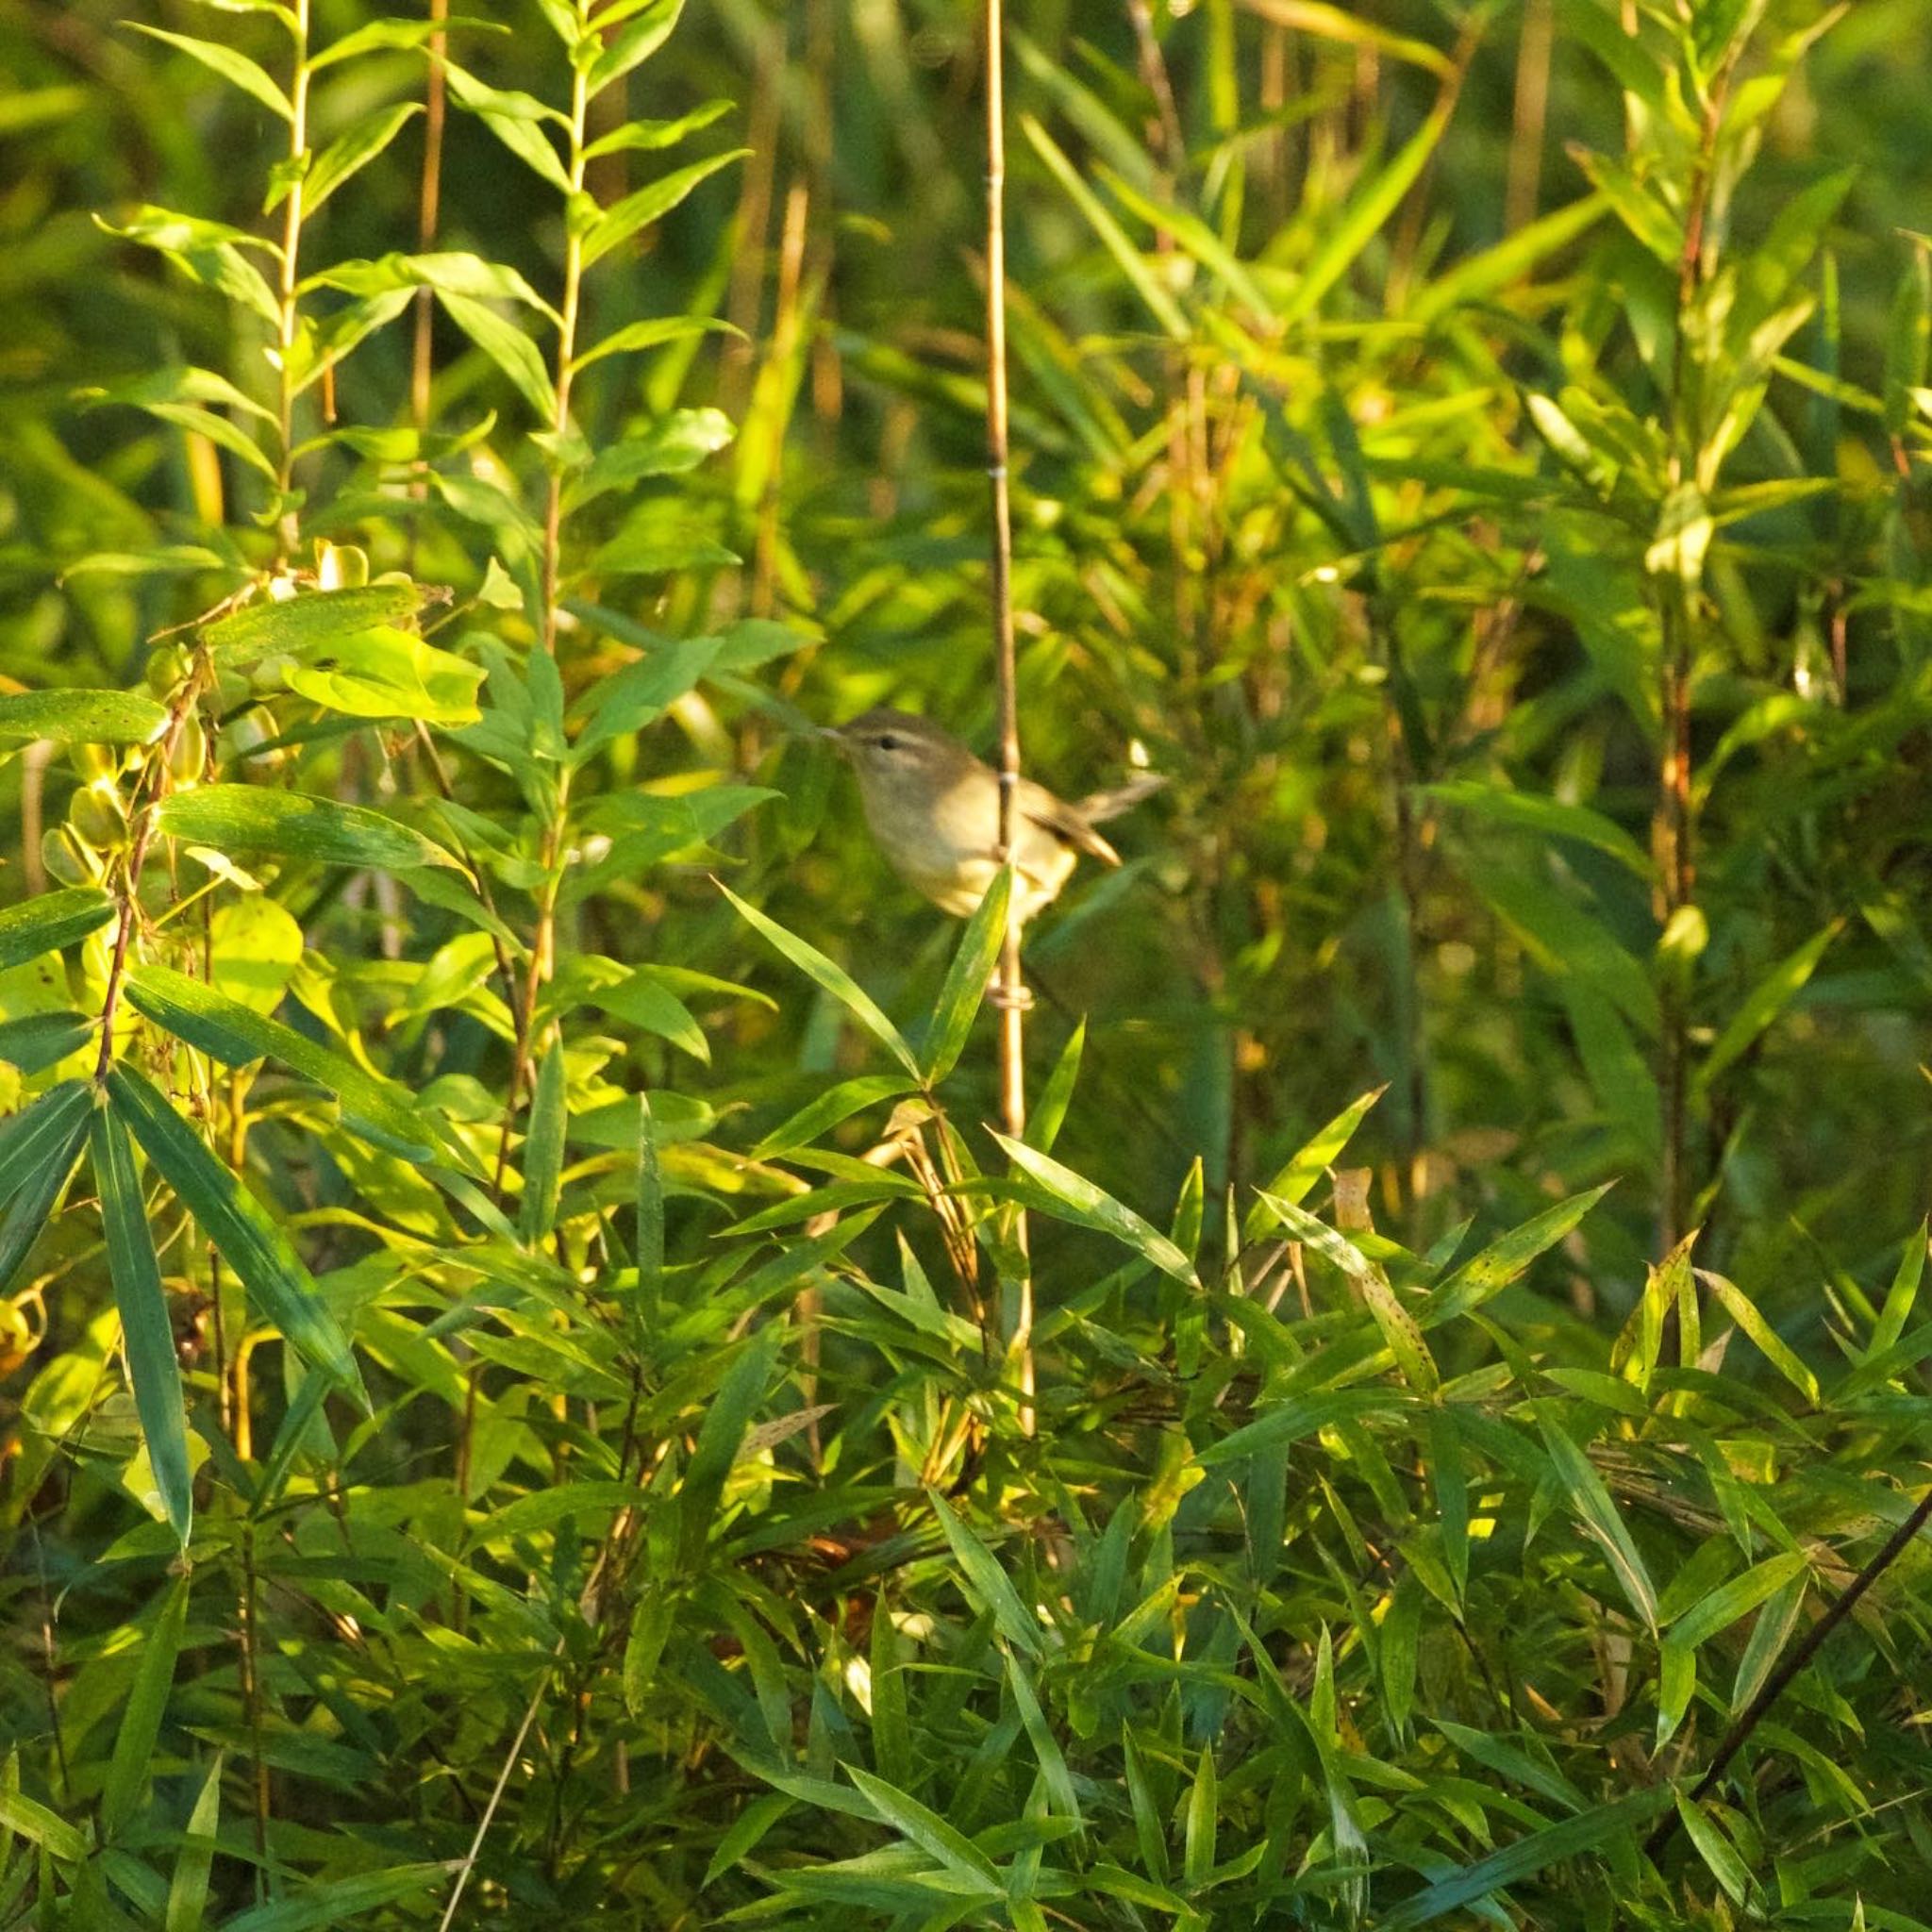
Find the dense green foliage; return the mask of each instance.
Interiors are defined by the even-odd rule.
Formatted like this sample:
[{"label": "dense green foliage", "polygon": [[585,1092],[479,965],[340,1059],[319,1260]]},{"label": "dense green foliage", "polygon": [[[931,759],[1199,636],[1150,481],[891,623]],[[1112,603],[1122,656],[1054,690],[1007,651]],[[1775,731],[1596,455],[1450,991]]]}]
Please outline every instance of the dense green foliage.
[{"label": "dense green foliage", "polygon": [[1007,38],[1015,601],[1028,767],[1070,796],[1141,760],[1172,780],[1029,937],[1031,1121],[998,1136],[988,984],[1005,882],[962,929],[890,880],[815,724],[889,700],[988,735],[981,20],[966,7],[538,0],[456,17],[369,0],[0,1],[0,1358],[5,1383],[0,1927],[614,1926],[1919,1926],[1932,1846],[1924,1152],[1931,620],[1928,22],[1917,0],[1524,0],[1523,7],[1015,1]]}]

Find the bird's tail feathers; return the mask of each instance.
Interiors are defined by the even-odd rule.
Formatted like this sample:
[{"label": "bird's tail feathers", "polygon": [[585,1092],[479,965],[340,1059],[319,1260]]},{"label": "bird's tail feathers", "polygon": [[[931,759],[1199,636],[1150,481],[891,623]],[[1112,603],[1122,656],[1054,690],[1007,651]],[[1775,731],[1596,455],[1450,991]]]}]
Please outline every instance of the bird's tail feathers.
[{"label": "bird's tail feathers", "polygon": [[1120,786],[1093,793],[1082,800],[1076,808],[1082,817],[1091,824],[1104,823],[1122,815],[1149,796],[1165,787],[1169,781],[1166,774],[1146,773],[1137,775]]}]

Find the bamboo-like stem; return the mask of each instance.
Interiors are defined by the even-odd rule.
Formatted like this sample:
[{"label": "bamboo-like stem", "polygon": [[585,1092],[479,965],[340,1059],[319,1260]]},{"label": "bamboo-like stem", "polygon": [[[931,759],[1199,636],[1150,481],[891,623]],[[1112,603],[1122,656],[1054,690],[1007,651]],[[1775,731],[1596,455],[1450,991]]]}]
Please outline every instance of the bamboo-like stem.
[{"label": "bamboo-like stem", "polygon": [[[1011,599],[1011,539],[1006,323],[1004,74],[1003,0],[985,0],[987,168],[986,237],[988,473],[991,486],[991,533],[990,587],[998,714],[999,858],[1003,864],[1010,851],[1021,765],[1018,712],[1015,633]],[[999,1064],[1001,1112],[1006,1133],[1016,1139],[1024,1131],[1024,991],[1018,926],[1009,923],[1002,949],[998,977],[1000,1020]],[[1022,1428],[1030,1435],[1034,1427],[1033,1290],[1029,1267],[1022,1267],[1007,1341],[1019,1374]],[[1013,1241],[1023,1257],[1025,1252],[1024,1214],[1014,1215]]]},{"label": "bamboo-like stem", "polygon": [[[440,29],[448,13],[448,0],[430,0],[430,19],[439,25],[428,41],[428,68],[425,91],[425,144],[419,200],[418,244],[425,253],[433,248],[439,228],[441,167],[446,112],[446,35]],[[415,305],[411,373],[411,420],[419,434],[427,429],[430,420],[434,294],[426,286],[418,291]],[[427,487],[421,476],[411,486],[412,494],[422,495]]]},{"label": "bamboo-like stem", "polygon": [[1504,233],[1512,233],[1535,219],[1540,193],[1554,33],[1552,0],[1529,0],[1524,12],[1515,78],[1512,130],[1507,168],[1504,205]]},{"label": "bamboo-like stem", "polygon": [[[278,529],[284,564],[299,541],[299,519],[286,502],[292,490],[296,386],[292,356],[299,331],[298,258],[305,207],[304,183],[298,173],[291,181],[285,202],[279,270],[277,347],[279,453],[275,483],[283,504]],[[294,0],[292,17],[293,59],[291,88],[290,158],[298,167],[307,152],[309,61],[310,0]]]}]

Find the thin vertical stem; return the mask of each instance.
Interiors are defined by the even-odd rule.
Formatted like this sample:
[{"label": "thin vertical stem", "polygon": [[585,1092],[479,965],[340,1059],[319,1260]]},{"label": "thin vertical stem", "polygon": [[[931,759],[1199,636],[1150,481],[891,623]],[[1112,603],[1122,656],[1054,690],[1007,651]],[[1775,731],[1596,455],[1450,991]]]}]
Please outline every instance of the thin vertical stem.
[{"label": "thin vertical stem", "polygon": [[[501,1189],[511,1131],[528,1085],[535,1046],[535,1019],[541,988],[554,970],[557,910],[563,876],[563,838],[569,801],[571,769],[566,765],[558,769],[553,798],[543,829],[541,858],[544,878],[539,892],[531,950],[514,1013],[513,1062],[496,1163],[496,1182]],[[568,223],[555,371],[551,431],[560,442],[569,427],[583,270],[583,227],[575,221]],[[539,641],[543,652],[555,657],[561,575],[563,472],[553,463],[547,492],[542,551],[542,586]],[[568,133],[569,207],[575,207],[584,192],[589,104],[587,69],[574,67]]]},{"label": "thin vertical stem", "polygon": [[[1011,541],[1006,319],[1004,77],[1003,0],[986,0],[987,230],[987,406],[988,466],[992,521],[990,586],[998,716],[999,858],[1003,863],[1010,851],[1021,767],[1014,625],[1011,599]],[[1009,923],[1002,950],[999,972],[1001,1117],[1008,1136],[1017,1138],[1024,1131],[1024,1004],[1019,926]],[[1032,1350],[1033,1291],[1029,1268],[1023,1266],[1008,1341],[1019,1367],[1023,1430],[1032,1433],[1035,1383]],[[1024,1256],[1025,1219],[1014,1216],[1014,1242]]]},{"label": "thin vertical stem", "polygon": [[[583,268],[581,225],[568,223],[554,391],[552,433],[561,439],[568,431]],[[561,546],[563,475],[560,466],[553,465],[548,490],[544,525],[541,636],[544,650],[555,655]],[[575,207],[584,188],[588,106],[587,70],[579,66],[574,70],[569,133],[570,206]]]},{"label": "thin vertical stem", "polygon": [[[440,25],[447,19],[448,0],[430,0],[430,18],[440,28],[429,37],[425,124],[425,145],[419,202],[418,243],[425,253],[433,248],[439,228],[441,164],[446,113],[446,37]],[[427,429],[430,418],[434,292],[425,286],[418,291],[415,307],[411,381],[411,419],[419,434]],[[420,495],[427,486],[419,478],[411,491]]]},{"label": "thin vertical stem", "polygon": [[[298,174],[293,177],[285,201],[278,292],[278,420],[280,445],[276,482],[282,504],[279,530],[283,562],[299,541],[299,521],[287,501],[292,491],[296,384],[292,359],[301,320],[297,296],[299,248],[305,210],[304,182]],[[292,20],[293,65],[291,87],[290,159],[298,166],[307,152],[309,60],[310,0],[294,0]]]},{"label": "thin vertical stem", "polygon": [[1507,168],[1504,205],[1505,234],[1514,232],[1535,218],[1540,192],[1554,31],[1552,0],[1528,0],[1523,19],[1515,79],[1512,132]]}]

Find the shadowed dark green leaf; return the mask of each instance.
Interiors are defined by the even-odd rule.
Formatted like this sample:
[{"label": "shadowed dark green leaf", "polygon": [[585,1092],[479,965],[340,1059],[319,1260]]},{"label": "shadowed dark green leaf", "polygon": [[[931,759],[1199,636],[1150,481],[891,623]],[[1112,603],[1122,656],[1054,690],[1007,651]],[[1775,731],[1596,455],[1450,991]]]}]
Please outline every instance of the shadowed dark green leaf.
[{"label": "shadowed dark green leaf", "polygon": [[104,1233],[138,1413],[159,1501],[181,1546],[188,1544],[192,1513],[192,1487],[180,1383],[172,1322],[125,1125],[107,1105],[105,1093],[91,1113],[90,1133],[95,1183],[101,1198]]},{"label": "shadowed dark green leaf", "polygon": [[115,915],[115,902],[96,887],[77,887],[42,894],[0,911],[0,971],[64,947],[107,924]]}]

